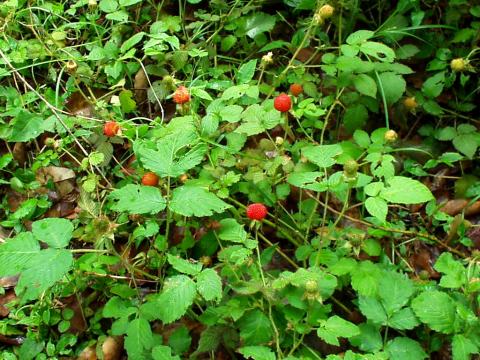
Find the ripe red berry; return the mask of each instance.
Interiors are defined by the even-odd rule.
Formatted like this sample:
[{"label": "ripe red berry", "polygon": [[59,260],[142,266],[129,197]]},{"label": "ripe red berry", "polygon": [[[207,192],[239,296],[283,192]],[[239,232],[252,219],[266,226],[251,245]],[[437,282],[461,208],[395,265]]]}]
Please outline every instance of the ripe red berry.
[{"label": "ripe red berry", "polygon": [[190,101],[190,95],[188,89],[184,86],[182,85],[177,88],[173,95],[173,101],[178,104],[182,104],[186,103]]},{"label": "ripe red berry", "polygon": [[142,184],[148,186],[157,186],[159,181],[159,177],[154,173],[152,172],[148,172],[144,174],[142,178]]},{"label": "ripe red berry", "polygon": [[290,97],[286,94],[282,93],[274,99],[274,105],[275,109],[281,112],[287,112],[290,110],[292,102],[291,101]]},{"label": "ripe red berry", "polygon": [[255,203],[249,205],[246,210],[246,214],[249,219],[254,220],[263,220],[266,216],[268,212],[266,207],[264,204],[260,203]]},{"label": "ripe red berry", "polygon": [[290,85],[290,91],[293,96],[297,97],[303,92],[303,88],[302,85],[298,84],[299,83],[295,83]]},{"label": "ripe red berry", "polygon": [[103,132],[105,136],[110,137],[116,136],[120,129],[120,125],[117,122],[113,121],[109,121],[104,124]]}]

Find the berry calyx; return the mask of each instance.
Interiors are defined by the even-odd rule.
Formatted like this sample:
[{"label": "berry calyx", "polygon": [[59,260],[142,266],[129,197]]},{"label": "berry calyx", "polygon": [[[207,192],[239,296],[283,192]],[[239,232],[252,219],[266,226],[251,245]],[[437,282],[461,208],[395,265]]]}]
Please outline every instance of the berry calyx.
[{"label": "berry calyx", "polygon": [[190,101],[190,95],[188,90],[185,86],[181,85],[175,91],[173,95],[173,101],[177,104],[182,104],[186,103]]},{"label": "berry calyx", "polygon": [[299,83],[295,83],[290,85],[290,91],[293,96],[297,97],[303,92],[303,88],[302,85],[298,84]]},{"label": "berry calyx", "polygon": [[255,203],[249,205],[246,210],[246,214],[249,219],[254,220],[263,220],[266,216],[268,212],[266,207],[264,204],[260,203]]},{"label": "berry calyx", "polygon": [[141,180],[142,184],[148,186],[157,186],[159,181],[159,177],[154,173],[152,172],[148,172],[144,174]]},{"label": "berry calyx", "polygon": [[466,67],[467,63],[467,61],[462,58],[456,58],[451,61],[450,66],[453,72],[459,72],[463,71]]},{"label": "berry calyx", "polygon": [[109,121],[104,124],[103,132],[105,136],[109,137],[113,137],[117,135],[120,129],[120,125],[117,122],[113,121]]},{"label": "berry calyx", "polygon": [[409,97],[405,99],[403,103],[404,103],[404,105],[408,110],[412,110],[416,108],[418,104],[417,103],[415,97]]},{"label": "berry calyx", "polygon": [[282,93],[274,99],[274,108],[279,111],[282,112],[288,112],[291,108],[292,103],[290,98],[287,94],[283,93]]},{"label": "berry calyx", "polygon": [[384,135],[384,139],[387,143],[391,143],[396,141],[398,138],[398,134],[393,130],[387,130]]},{"label": "berry calyx", "polygon": [[317,281],[310,279],[311,280],[307,280],[305,284],[305,288],[308,293],[316,293],[318,290],[318,285]]}]

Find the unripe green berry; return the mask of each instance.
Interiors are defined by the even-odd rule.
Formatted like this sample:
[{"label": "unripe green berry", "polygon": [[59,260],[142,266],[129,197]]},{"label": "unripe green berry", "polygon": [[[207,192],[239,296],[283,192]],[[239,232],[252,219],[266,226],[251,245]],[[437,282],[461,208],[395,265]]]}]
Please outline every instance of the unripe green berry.
[{"label": "unripe green berry", "polygon": [[393,130],[387,130],[384,135],[384,139],[387,143],[391,143],[396,141],[398,138],[398,134]]},{"label": "unripe green berry", "polygon": [[345,175],[347,175],[351,177],[356,176],[359,165],[358,164],[355,160],[347,160],[344,165],[343,167]]},{"label": "unripe green berry", "polygon": [[465,59],[461,58],[456,58],[451,61],[450,66],[453,72],[462,72],[465,68],[468,62]]},{"label": "unripe green berry", "polygon": [[318,285],[317,281],[313,280],[307,280],[305,284],[305,288],[308,293],[314,293],[318,291]]}]

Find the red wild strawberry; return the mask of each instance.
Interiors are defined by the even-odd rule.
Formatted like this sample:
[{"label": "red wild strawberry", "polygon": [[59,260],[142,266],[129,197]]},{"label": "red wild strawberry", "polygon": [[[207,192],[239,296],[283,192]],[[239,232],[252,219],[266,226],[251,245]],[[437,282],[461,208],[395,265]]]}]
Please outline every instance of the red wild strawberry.
[{"label": "red wild strawberry", "polygon": [[302,85],[298,84],[299,83],[295,83],[290,85],[290,91],[293,96],[297,97],[303,92],[303,88]]},{"label": "red wild strawberry", "polygon": [[103,132],[106,137],[112,137],[116,136],[120,129],[120,125],[117,122],[113,121],[109,121],[104,124]]},{"label": "red wild strawberry", "polygon": [[268,212],[266,207],[264,204],[260,203],[255,203],[249,205],[246,210],[246,214],[249,219],[254,220],[263,220],[266,216]]},{"label": "red wild strawberry", "polygon": [[281,112],[287,112],[290,110],[291,106],[292,103],[290,98],[287,94],[283,93],[282,93],[274,99],[274,105],[275,109]]},{"label": "red wild strawberry", "polygon": [[142,180],[141,180],[143,185],[150,186],[156,186],[158,185],[159,177],[154,173],[152,172],[148,172],[143,175]]},{"label": "red wild strawberry", "polygon": [[190,95],[188,90],[185,86],[181,85],[183,86],[179,86],[175,91],[173,95],[173,101],[178,104],[182,104],[186,103],[190,101]]}]

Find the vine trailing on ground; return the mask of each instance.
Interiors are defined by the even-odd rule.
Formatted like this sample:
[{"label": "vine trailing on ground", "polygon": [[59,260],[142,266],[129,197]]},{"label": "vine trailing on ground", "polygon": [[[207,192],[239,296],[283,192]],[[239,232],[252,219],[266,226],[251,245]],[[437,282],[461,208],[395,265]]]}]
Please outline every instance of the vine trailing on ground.
[{"label": "vine trailing on ground", "polygon": [[152,1],[124,0],[36,1],[0,1],[0,193],[0,359],[127,359],[137,360],[181,359],[363,359],[390,360],[445,359],[466,360],[478,357],[480,346],[480,287],[479,252],[480,174],[477,166],[479,141],[478,122],[480,6],[462,0],[377,2],[289,0],[277,1]]}]

